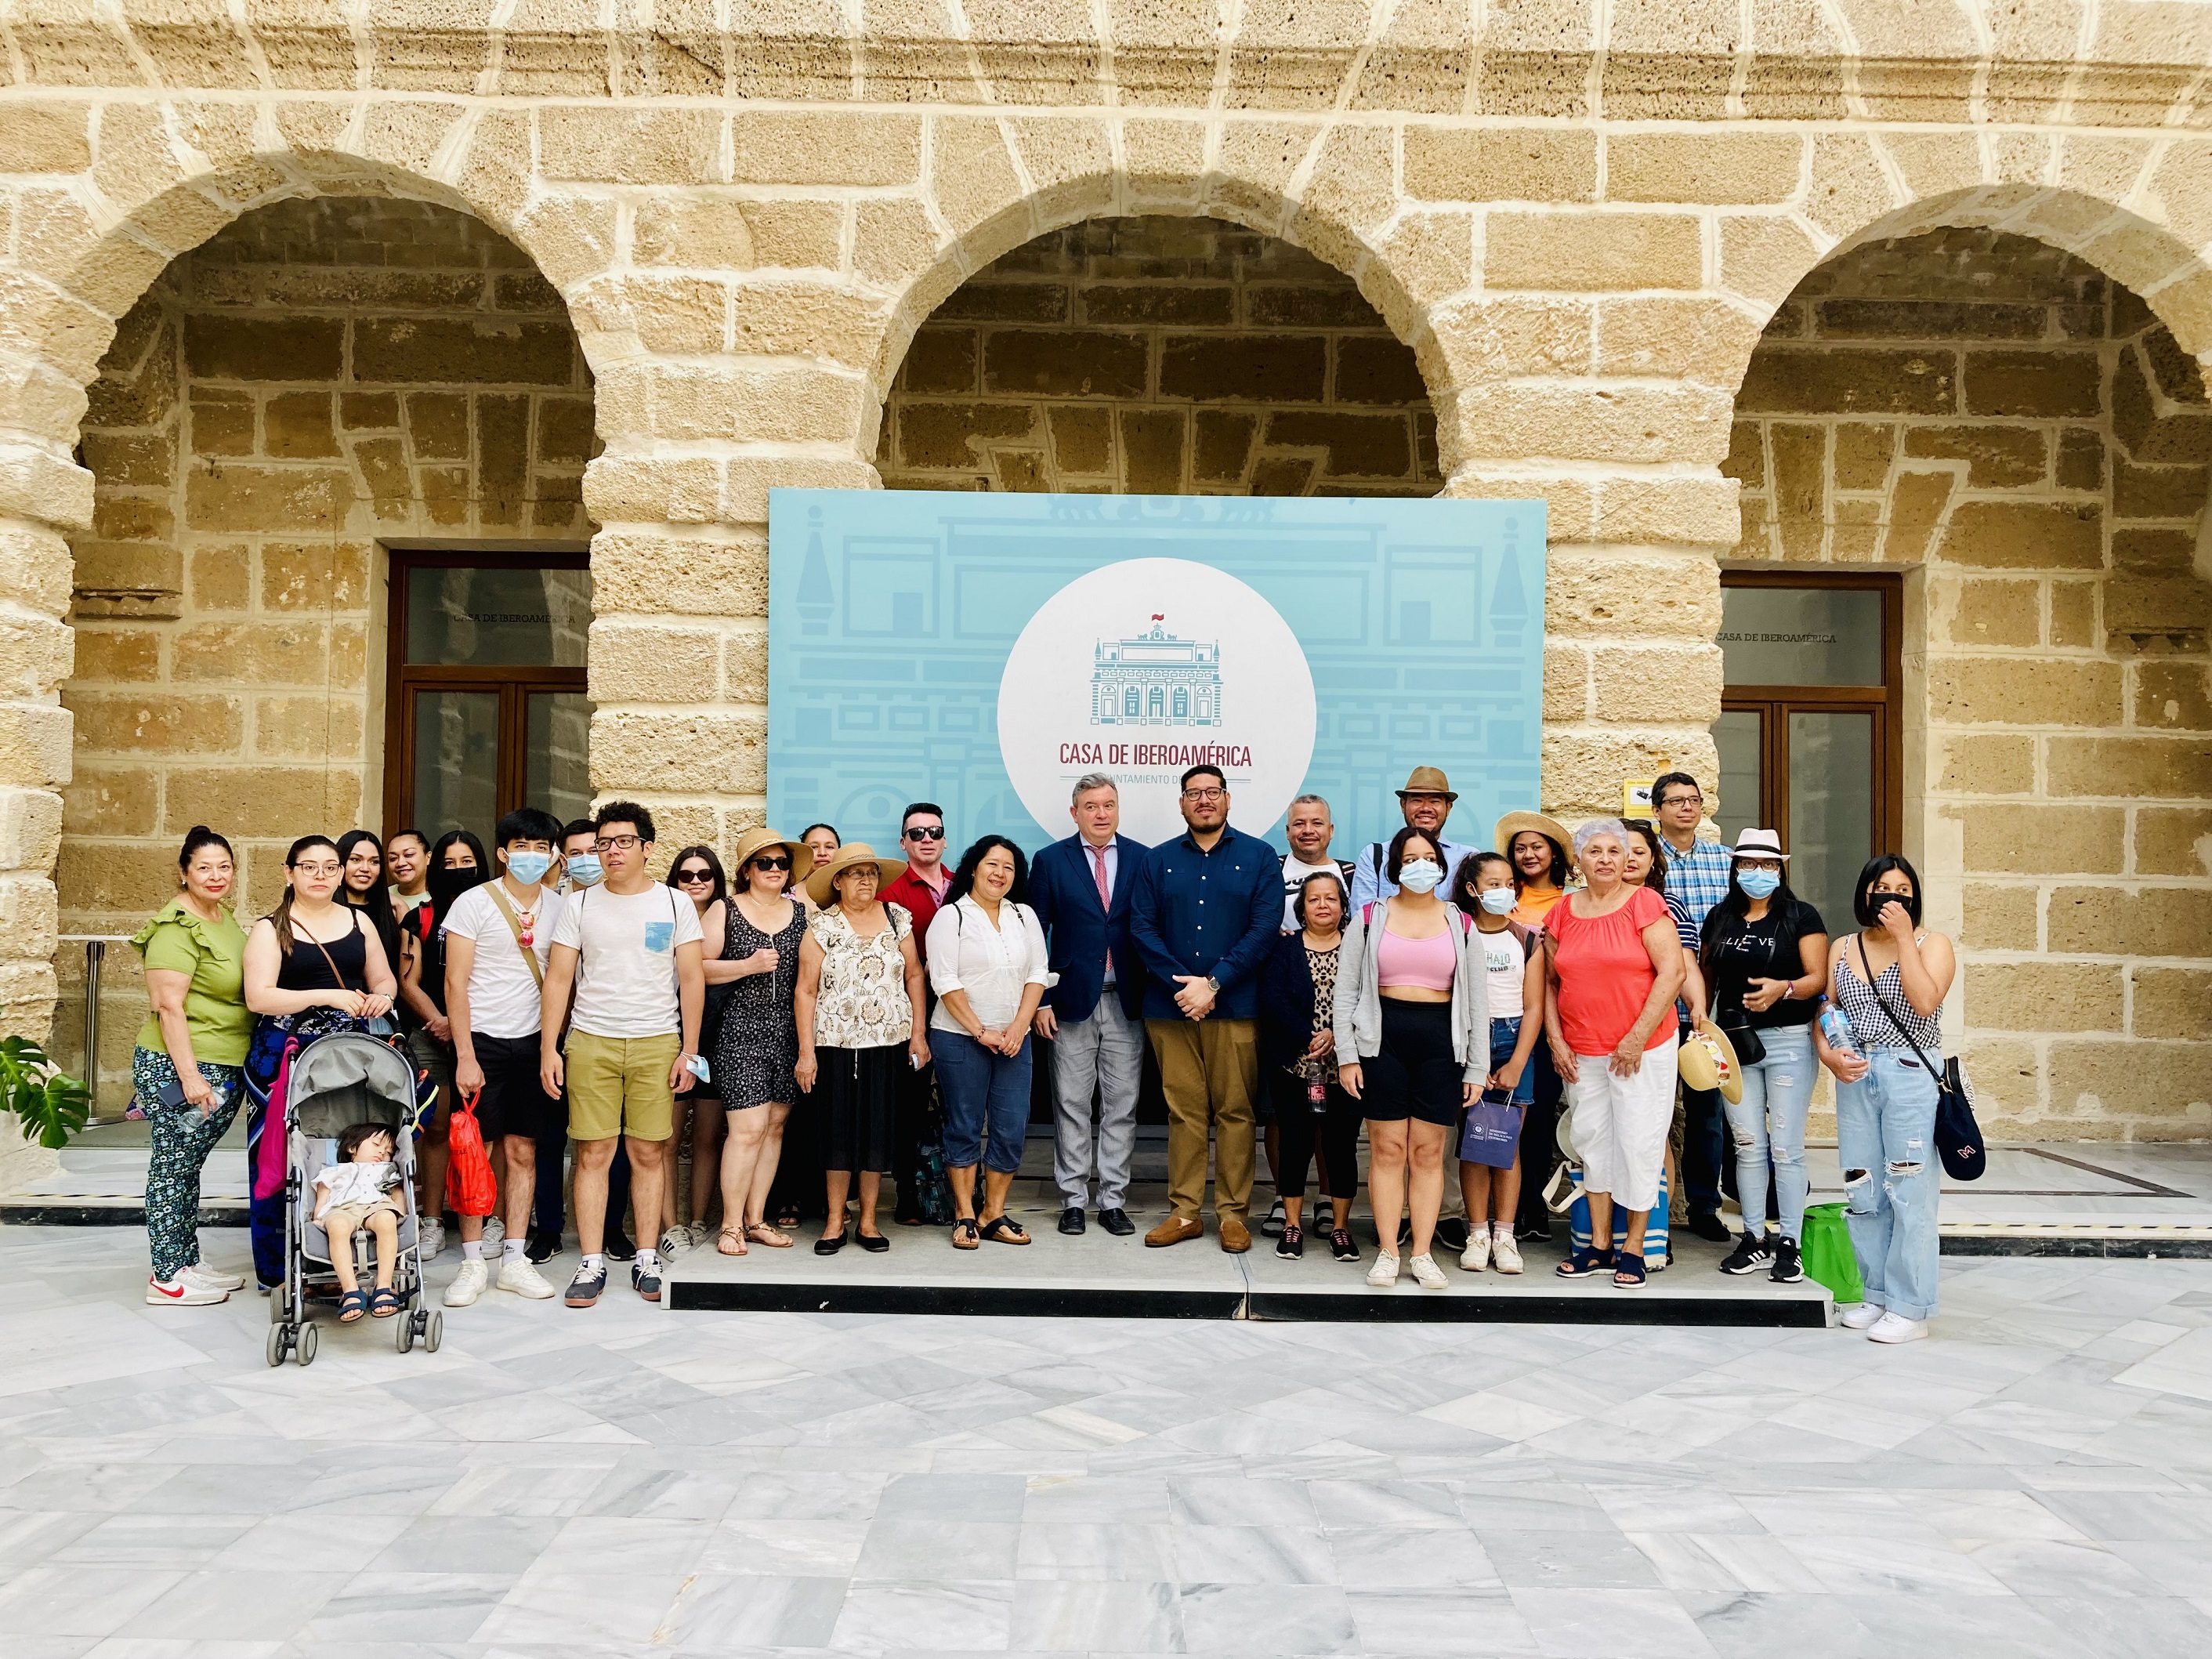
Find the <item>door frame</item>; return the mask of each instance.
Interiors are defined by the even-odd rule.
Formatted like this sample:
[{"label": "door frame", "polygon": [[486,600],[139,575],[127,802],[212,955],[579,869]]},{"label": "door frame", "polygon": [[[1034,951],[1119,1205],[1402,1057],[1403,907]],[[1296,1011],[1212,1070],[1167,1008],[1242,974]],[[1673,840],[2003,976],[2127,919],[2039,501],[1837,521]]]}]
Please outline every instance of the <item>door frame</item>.
[{"label": "door frame", "polygon": [[1786,717],[1790,712],[1874,712],[1874,830],[1877,847],[1902,847],[1904,818],[1903,623],[1903,573],[1802,567],[1789,569],[1722,569],[1722,586],[1872,591],[1881,595],[1882,687],[1723,684],[1722,712],[1753,712],[1762,715],[1761,794],[1758,823],[1776,830],[1789,845]]},{"label": "door frame", "polygon": [[408,588],[415,570],[464,568],[542,569],[589,569],[588,549],[531,550],[446,548],[388,548],[384,821],[386,835],[411,823],[415,750],[414,702],[418,691],[495,690],[500,694],[500,775],[495,784],[498,814],[525,805],[528,696],[534,692],[587,692],[588,669],[532,665],[471,666],[407,663]]}]

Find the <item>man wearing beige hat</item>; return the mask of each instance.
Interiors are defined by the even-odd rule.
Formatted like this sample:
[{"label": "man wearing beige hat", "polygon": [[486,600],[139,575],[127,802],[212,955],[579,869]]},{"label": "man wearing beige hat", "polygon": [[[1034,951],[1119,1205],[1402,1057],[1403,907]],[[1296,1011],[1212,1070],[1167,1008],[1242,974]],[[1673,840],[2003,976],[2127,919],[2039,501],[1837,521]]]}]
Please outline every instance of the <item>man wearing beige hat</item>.
[{"label": "man wearing beige hat", "polygon": [[[1443,771],[1433,767],[1415,767],[1398,793],[1405,823],[1436,841],[1443,861],[1447,884],[1451,880],[1463,858],[1480,848],[1442,839],[1442,831],[1456,798]],[[1360,907],[1395,894],[1398,886],[1382,874],[1387,839],[1369,844],[1358,855],[1352,883],[1351,902],[1355,915]]]}]

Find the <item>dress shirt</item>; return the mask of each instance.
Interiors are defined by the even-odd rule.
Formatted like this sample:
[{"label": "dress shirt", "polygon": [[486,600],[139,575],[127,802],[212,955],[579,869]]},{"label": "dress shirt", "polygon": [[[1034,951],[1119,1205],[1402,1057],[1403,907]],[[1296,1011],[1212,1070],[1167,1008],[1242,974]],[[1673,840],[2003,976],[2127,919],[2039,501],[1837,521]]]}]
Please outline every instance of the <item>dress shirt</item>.
[{"label": "dress shirt", "polygon": [[933,1029],[966,1031],[942,1000],[950,991],[965,992],[970,1010],[987,1029],[1005,1029],[1016,1015],[1027,986],[1048,984],[1047,945],[1036,915],[1027,905],[1001,902],[997,926],[970,896],[939,909],[929,928],[928,973],[931,987],[938,1000],[928,1024]]},{"label": "dress shirt", "polygon": [[1210,851],[1201,849],[1188,833],[1152,848],[1139,868],[1131,902],[1129,932],[1147,969],[1143,1012],[1146,1018],[1175,1019],[1185,1018],[1175,1003],[1178,975],[1212,976],[1221,986],[1209,1018],[1250,1019],[1257,1014],[1257,976],[1280,933],[1282,878],[1279,855],[1264,842],[1226,827]]},{"label": "dress shirt", "polygon": [[[1110,910],[1111,896],[1116,887],[1120,850],[1117,839],[1109,839],[1103,849],[1107,892],[1105,905]],[[1079,846],[1086,873],[1096,884],[1099,848],[1095,850],[1089,842],[1079,836]],[[1117,983],[1118,975],[1109,950],[1107,957],[1103,983],[1110,987]]]},{"label": "dress shirt", "polygon": [[1662,834],[1660,840],[1667,866],[1666,890],[1668,896],[1680,900],[1693,927],[1700,929],[1708,913],[1727,895],[1734,858],[1729,848],[1717,841],[1698,839],[1688,853],[1679,853]]},{"label": "dress shirt", "polygon": [[884,901],[896,903],[907,909],[913,921],[914,936],[923,963],[927,963],[929,930],[941,903],[943,892],[950,887],[949,874],[942,884],[933,887],[918,878],[911,866],[882,890],[878,896]]}]

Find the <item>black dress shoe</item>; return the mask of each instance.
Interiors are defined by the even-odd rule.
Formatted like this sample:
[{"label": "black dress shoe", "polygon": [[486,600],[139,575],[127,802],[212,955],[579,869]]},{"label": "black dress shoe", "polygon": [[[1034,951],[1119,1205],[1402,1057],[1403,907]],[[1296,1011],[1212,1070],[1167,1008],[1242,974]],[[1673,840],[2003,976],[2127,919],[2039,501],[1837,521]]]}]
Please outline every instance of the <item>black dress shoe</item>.
[{"label": "black dress shoe", "polygon": [[1731,1235],[1729,1228],[1717,1214],[1708,1212],[1694,1212],[1689,1217],[1687,1224],[1690,1231],[1698,1237],[1716,1243],[1728,1243]]},{"label": "black dress shoe", "polygon": [[1086,1222],[1084,1210],[1079,1206],[1071,1206],[1063,1209],[1058,1222],[1058,1231],[1063,1235],[1079,1236],[1086,1231]]},{"label": "black dress shoe", "polygon": [[526,1249],[526,1259],[535,1264],[542,1264],[561,1253],[562,1237],[560,1232],[549,1229],[532,1229],[528,1232]]},{"label": "black dress shoe", "polygon": [[617,1262],[629,1262],[635,1260],[636,1248],[634,1243],[626,1234],[617,1231],[610,1231],[605,1237],[603,1253],[607,1260]]},{"label": "black dress shoe", "polygon": [[1135,1224],[1121,1207],[1100,1209],[1097,1218],[1102,1228],[1111,1235],[1117,1237],[1132,1237],[1136,1231]]},{"label": "black dress shoe", "polygon": [[854,1241],[862,1250],[873,1254],[888,1252],[891,1245],[887,1237],[855,1232],[853,1237]]},{"label": "black dress shoe", "polygon": [[817,1240],[813,1246],[813,1253],[820,1256],[833,1255],[842,1250],[848,1240],[848,1232],[842,1231],[834,1235],[826,1234]]},{"label": "black dress shoe", "polygon": [[1436,1243],[1454,1253],[1464,1251],[1468,1247],[1469,1237],[1468,1223],[1462,1217],[1441,1218],[1435,1224],[1433,1234]]}]

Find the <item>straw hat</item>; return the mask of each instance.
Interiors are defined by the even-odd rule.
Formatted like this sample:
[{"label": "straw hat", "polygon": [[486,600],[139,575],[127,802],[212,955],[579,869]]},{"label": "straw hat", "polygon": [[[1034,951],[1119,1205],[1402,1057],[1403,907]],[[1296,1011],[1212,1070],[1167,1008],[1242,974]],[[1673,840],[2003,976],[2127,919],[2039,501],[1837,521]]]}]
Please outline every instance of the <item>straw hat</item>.
[{"label": "straw hat", "polygon": [[1681,1044],[1678,1055],[1678,1070],[1684,1083],[1694,1090],[1718,1090],[1729,1103],[1740,1103],[1743,1091],[1742,1071],[1728,1036],[1709,1020],[1700,1017],[1691,1036]]},{"label": "straw hat", "polygon": [[814,861],[812,850],[801,843],[782,836],[769,828],[759,828],[748,831],[736,844],[730,866],[732,887],[742,891],[747,884],[744,872],[752,860],[764,852],[781,846],[793,860],[785,891],[794,890]]},{"label": "straw hat", "polygon": [[1741,830],[1731,854],[1732,860],[1750,857],[1771,858],[1786,863],[1790,856],[1783,851],[1778,833],[1771,829],[1747,828]]},{"label": "straw hat", "polygon": [[1523,831],[1535,831],[1552,840],[1564,851],[1570,871],[1577,868],[1572,835],[1554,817],[1538,812],[1522,811],[1507,813],[1497,822],[1494,840],[1495,850],[1510,858],[1512,839]]},{"label": "straw hat", "polygon": [[832,855],[827,863],[811,869],[805,880],[805,889],[818,908],[828,908],[836,902],[833,884],[837,874],[862,864],[872,864],[878,869],[880,884],[885,887],[904,872],[907,866],[902,860],[878,858],[870,845],[858,842],[846,844]]},{"label": "straw hat", "polygon": [[1443,797],[1449,803],[1456,802],[1457,793],[1451,790],[1446,775],[1439,769],[1424,766],[1414,769],[1409,775],[1406,785],[1395,792],[1401,799],[1409,795],[1431,795]]}]

